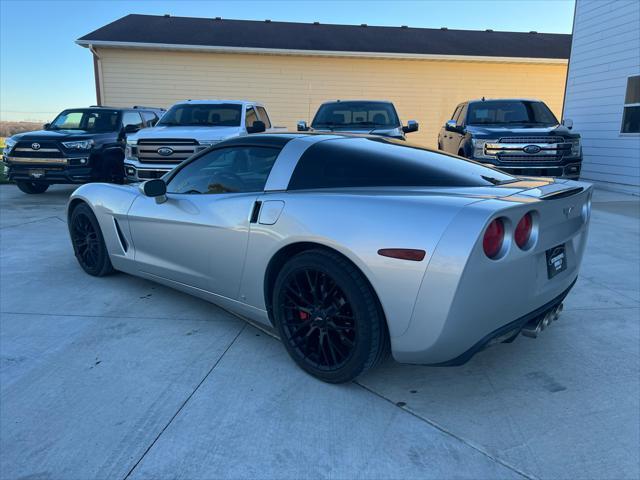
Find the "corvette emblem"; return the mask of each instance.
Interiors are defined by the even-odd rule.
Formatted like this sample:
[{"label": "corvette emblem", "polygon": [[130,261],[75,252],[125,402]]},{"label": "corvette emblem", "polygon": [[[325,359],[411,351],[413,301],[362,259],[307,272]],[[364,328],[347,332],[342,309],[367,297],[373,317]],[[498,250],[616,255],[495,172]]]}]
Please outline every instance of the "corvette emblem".
[{"label": "corvette emblem", "polygon": [[523,148],[523,151],[528,154],[535,154],[540,152],[541,151],[541,147],[537,145],[528,145]]},{"label": "corvette emblem", "polygon": [[571,214],[575,207],[575,206],[564,207],[563,211],[566,217],[569,218]]},{"label": "corvette emblem", "polygon": [[38,143],[32,143],[31,148],[34,150],[39,150],[41,147],[42,146]]},{"label": "corvette emblem", "polygon": [[168,147],[162,147],[157,149],[157,153],[160,155],[165,156],[169,156],[173,154],[174,153],[173,149],[172,149]]}]

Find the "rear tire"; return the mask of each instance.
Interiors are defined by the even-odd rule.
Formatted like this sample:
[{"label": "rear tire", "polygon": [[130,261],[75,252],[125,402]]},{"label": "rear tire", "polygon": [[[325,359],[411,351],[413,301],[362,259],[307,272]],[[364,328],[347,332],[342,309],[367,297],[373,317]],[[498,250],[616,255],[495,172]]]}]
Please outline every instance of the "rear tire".
[{"label": "rear tire", "polygon": [[273,297],[273,306],[275,322],[281,338],[289,354],[301,368],[318,379],[330,383],[341,383],[351,381],[380,362],[388,350],[389,341],[387,328],[383,313],[376,296],[363,274],[346,259],[332,252],[318,249],[303,252],[295,256],[284,265],[275,282]]},{"label": "rear tire", "polygon": [[75,255],[80,265],[87,274],[100,277],[113,273],[114,269],[110,261],[109,256],[100,227],[96,218],[90,207],[86,204],[82,203],[73,210],[69,218],[69,229],[74,250]]},{"label": "rear tire", "polygon": [[45,183],[30,182],[22,181],[17,181],[16,184],[19,189],[23,192],[29,194],[40,194],[45,192],[49,188],[49,184]]}]

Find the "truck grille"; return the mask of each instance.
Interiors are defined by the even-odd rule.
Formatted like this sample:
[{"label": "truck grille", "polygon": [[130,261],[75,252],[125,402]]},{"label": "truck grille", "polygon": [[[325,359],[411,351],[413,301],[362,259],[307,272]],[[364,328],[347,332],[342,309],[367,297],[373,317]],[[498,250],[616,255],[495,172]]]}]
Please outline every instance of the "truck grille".
[{"label": "truck grille", "polygon": [[[65,156],[58,146],[56,142],[22,141],[17,143],[11,152],[11,157],[44,158],[42,159],[53,158],[61,158]],[[37,145],[40,148],[32,148]]]},{"label": "truck grille", "polygon": [[562,143],[565,141],[563,137],[503,137],[498,140],[499,143],[511,143],[526,144],[555,143]]},{"label": "truck grille", "polygon": [[139,139],[137,145],[137,155],[140,163],[162,163],[177,164],[188,158],[195,153],[203,149],[195,139]]},{"label": "truck grille", "polygon": [[502,137],[495,143],[489,143],[485,144],[485,154],[495,156],[500,162],[530,162],[534,163],[543,162],[557,162],[562,160],[564,156],[570,154],[571,148],[571,143],[565,141],[564,137]]}]

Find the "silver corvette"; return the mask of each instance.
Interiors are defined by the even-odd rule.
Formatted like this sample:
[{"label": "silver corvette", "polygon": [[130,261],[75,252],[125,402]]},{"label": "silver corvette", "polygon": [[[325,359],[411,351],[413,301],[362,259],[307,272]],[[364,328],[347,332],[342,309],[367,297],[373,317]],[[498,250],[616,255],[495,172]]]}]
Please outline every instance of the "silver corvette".
[{"label": "silver corvette", "polygon": [[589,184],[559,179],[517,178],[473,162],[390,139],[341,135],[263,134],[227,140],[195,155],[162,178],[135,185],[87,184],[75,190],[68,204],[68,223],[74,252],[83,270],[98,277],[117,270],[150,279],[206,299],[279,336],[294,361],[309,373],[327,382],[347,382],[378,363],[388,350],[399,363],[459,365],[492,343],[513,341],[520,333],[534,336],[558,316],[563,300],[576,280],[587,238],[592,190]]}]

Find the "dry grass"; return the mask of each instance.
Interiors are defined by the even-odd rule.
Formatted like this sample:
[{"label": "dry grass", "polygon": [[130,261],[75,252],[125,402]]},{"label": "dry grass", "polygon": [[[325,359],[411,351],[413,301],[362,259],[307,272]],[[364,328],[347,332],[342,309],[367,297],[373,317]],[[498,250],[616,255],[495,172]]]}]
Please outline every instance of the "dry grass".
[{"label": "dry grass", "polygon": [[34,122],[20,122],[0,121],[0,137],[8,137],[18,133],[42,129],[43,124]]}]

